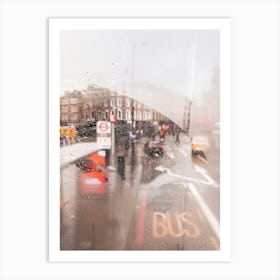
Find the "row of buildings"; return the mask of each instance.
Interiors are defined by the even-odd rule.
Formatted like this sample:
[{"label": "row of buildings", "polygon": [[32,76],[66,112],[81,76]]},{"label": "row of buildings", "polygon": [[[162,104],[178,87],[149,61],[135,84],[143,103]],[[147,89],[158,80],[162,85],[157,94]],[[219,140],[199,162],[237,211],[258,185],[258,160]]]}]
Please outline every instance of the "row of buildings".
[{"label": "row of buildings", "polygon": [[155,123],[162,121],[168,120],[165,116],[140,102],[125,95],[120,95],[106,88],[102,88],[93,84],[88,86],[85,90],[81,91],[65,92],[65,95],[60,97],[60,119],[62,124],[72,123],[73,124],[79,124],[91,121],[94,122],[100,120],[108,120],[110,115],[117,115],[117,120],[125,121],[129,122],[134,121],[154,122]]}]

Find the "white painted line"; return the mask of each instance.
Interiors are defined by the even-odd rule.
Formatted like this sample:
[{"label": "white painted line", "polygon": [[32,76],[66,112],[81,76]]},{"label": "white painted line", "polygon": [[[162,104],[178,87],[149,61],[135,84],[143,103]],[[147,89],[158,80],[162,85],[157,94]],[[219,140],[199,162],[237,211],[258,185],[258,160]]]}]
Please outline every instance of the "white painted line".
[{"label": "white painted line", "polygon": [[199,173],[212,185],[214,186],[212,187],[219,188],[219,186],[208,174],[206,170],[201,167],[197,165],[194,165],[194,167],[197,173]]},{"label": "white painted line", "polygon": [[192,183],[189,183],[187,184],[193,195],[195,196],[199,195],[199,193]]},{"label": "white painted line", "polygon": [[188,154],[182,150],[179,150],[179,152],[180,152],[185,156],[186,156],[187,158]]},{"label": "white painted line", "polygon": [[180,178],[190,181],[191,181],[204,184],[208,185],[212,185],[214,183],[207,181],[205,181],[189,177],[180,175],[173,173],[168,170],[166,170],[168,175],[169,175]]},{"label": "white painted line", "polygon": [[187,183],[188,186],[190,190],[200,207],[208,221],[218,238],[220,239],[220,225],[218,221],[212,212],[195,187],[192,183]]},{"label": "white painted line", "polygon": [[209,163],[208,160],[205,159],[199,155],[197,157],[203,162],[207,164]]},{"label": "white painted line", "polygon": [[161,166],[157,166],[156,165],[155,170],[162,172],[168,171],[168,168],[166,168],[160,165]]},{"label": "white painted line", "polygon": [[174,154],[171,152],[167,152],[167,154],[170,158],[174,159]]},{"label": "white painted line", "polygon": [[[205,178],[208,180],[206,181],[205,181],[189,177],[176,174],[170,171],[170,169],[162,166],[158,166],[154,168],[156,169],[155,170],[162,172],[166,172],[168,175],[180,178],[186,180],[198,183],[209,185],[211,185],[215,187],[219,187],[218,186],[210,177],[206,175]],[[205,173],[201,173],[202,175]]]}]

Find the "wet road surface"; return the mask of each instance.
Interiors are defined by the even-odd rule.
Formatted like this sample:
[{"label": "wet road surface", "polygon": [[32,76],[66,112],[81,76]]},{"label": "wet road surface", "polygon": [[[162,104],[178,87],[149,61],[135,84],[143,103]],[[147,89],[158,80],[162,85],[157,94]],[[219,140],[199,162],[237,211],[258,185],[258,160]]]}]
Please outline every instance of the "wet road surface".
[{"label": "wet road surface", "polygon": [[190,142],[184,138],[177,146],[172,136],[168,136],[164,145],[164,155],[153,157],[147,155],[144,150],[144,145],[148,139],[142,139],[135,145],[134,150],[118,147],[114,156],[112,155],[107,160],[103,168],[92,171],[85,171],[73,164],[61,169],[61,200],[60,213],[61,223],[60,244],[61,250],[219,250],[219,219],[220,215],[219,162],[214,161],[217,165],[210,163],[211,156],[207,161],[191,157]]}]

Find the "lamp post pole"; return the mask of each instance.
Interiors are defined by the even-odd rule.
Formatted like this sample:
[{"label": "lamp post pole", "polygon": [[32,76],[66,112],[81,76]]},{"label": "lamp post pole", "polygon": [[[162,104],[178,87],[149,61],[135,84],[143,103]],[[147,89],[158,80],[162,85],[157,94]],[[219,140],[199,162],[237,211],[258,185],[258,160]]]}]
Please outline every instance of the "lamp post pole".
[{"label": "lamp post pole", "polygon": [[131,113],[132,129],[132,134],[134,134],[134,110],[135,112],[134,103],[135,86],[135,49],[137,45],[138,44],[133,43],[132,46],[132,94],[133,98],[131,100]]},{"label": "lamp post pole", "polygon": [[[116,114],[116,108],[115,110],[116,104],[116,93],[115,89],[116,83],[115,63],[113,61],[112,64],[112,85],[114,97],[113,95],[112,100],[112,108],[110,116],[112,113]],[[114,122],[111,121],[111,119],[110,118],[111,123],[111,152],[113,157],[115,153],[115,126]]]},{"label": "lamp post pole", "polygon": [[187,120],[186,131],[186,135],[189,136],[190,124],[191,110],[192,102],[193,101],[189,100],[188,107]]},{"label": "lamp post pole", "polygon": [[143,42],[139,43],[132,43],[132,80],[131,91],[132,95],[131,112],[132,130],[133,133],[135,130],[135,108],[134,104],[135,96],[135,50],[137,46],[145,46],[151,44],[148,42]]}]

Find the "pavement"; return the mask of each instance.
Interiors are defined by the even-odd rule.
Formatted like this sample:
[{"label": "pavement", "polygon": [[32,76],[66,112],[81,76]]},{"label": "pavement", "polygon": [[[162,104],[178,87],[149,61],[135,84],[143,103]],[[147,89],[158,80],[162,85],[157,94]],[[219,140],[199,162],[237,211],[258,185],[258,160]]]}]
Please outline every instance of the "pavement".
[{"label": "pavement", "polygon": [[78,142],[78,143],[62,146],[60,149],[60,167],[64,167],[76,160],[84,156],[86,156],[98,150],[97,143],[95,142]]},{"label": "pavement", "polygon": [[[182,134],[180,144],[176,145],[173,137],[167,136],[165,143],[165,153],[163,157],[150,157],[145,154],[143,147],[148,138],[141,138],[132,150],[121,147],[116,147],[115,156],[110,158],[110,166],[115,167],[116,172],[108,172],[106,183],[89,180],[81,170],[71,163],[79,158],[86,156],[98,150],[96,142],[83,142],[61,147],[61,165],[67,165],[61,169],[61,210],[60,214],[61,222],[61,239],[60,246],[61,250],[219,250],[220,246],[219,228],[220,214],[220,194],[219,183],[219,176],[209,171],[210,162],[192,158],[191,151],[190,139]],[[122,155],[124,159],[124,165],[118,166],[117,157]]]},{"label": "pavement", "polygon": [[[61,178],[61,211],[60,215],[61,223],[61,239],[60,248],[63,250],[102,250],[106,249],[115,250],[122,250],[126,244],[126,239],[129,232],[134,213],[143,167],[138,157],[140,154],[136,146],[134,152],[130,149],[116,148],[116,155],[122,154],[125,160],[124,173],[123,179],[118,172],[107,172],[106,188],[102,183],[98,184],[88,183],[91,180],[87,180],[82,181],[83,176],[83,172],[74,165],[70,163],[97,150],[97,145],[95,142],[79,143],[61,147],[61,155],[63,167],[60,174]],[[111,157],[113,164],[118,170],[117,166],[116,157]],[[95,192],[91,193],[86,191],[92,191],[94,188]],[[66,154],[71,152],[71,157]]]},{"label": "pavement", "polygon": [[[88,155],[98,150],[97,143],[95,142],[79,142],[73,144],[65,145],[60,148],[60,167],[64,167],[71,163],[80,158]],[[189,138],[186,137],[187,142],[190,141]],[[148,138],[143,138],[144,139],[148,140]]]}]

